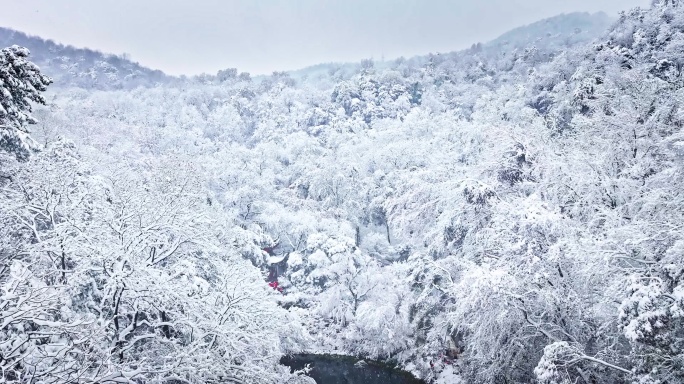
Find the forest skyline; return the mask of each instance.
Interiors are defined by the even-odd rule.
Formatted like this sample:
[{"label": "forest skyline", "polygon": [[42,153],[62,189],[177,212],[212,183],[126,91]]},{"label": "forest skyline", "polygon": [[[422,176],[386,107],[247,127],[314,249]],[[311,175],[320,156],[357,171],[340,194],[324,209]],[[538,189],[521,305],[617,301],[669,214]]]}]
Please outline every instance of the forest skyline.
[{"label": "forest skyline", "polygon": [[438,0],[364,1],[243,1],[224,2],[211,0],[190,3],[157,1],[98,1],[72,0],[56,2],[33,0],[19,2],[11,0],[13,4],[0,15],[0,26],[51,39],[63,44],[100,50],[116,54],[125,53],[143,65],[174,75],[192,75],[215,72],[230,66],[257,75],[286,70],[294,70],[321,63],[338,62],[352,62],[370,58],[377,60],[460,50],[478,42],[486,42],[514,28],[564,13],[579,12],[604,12],[613,18],[621,11],[638,6],[647,7],[650,0],[582,0],[570,2],[533,0],[519,1],[494,0],[484,4],[478,2]]}]

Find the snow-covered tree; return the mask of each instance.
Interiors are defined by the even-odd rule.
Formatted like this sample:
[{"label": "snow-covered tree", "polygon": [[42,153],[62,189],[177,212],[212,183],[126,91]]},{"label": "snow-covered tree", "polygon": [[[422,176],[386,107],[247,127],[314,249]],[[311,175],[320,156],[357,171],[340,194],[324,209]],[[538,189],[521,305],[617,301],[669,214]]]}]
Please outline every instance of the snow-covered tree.
[{"label": "snow-covered tree", "polygon": [[45,99],[41,94],[52,81],[49,77],[42,74],[37,66],[28,60],[29,50],[23,47],[15,45],[0,50],[0,149],[10,153],[21,159],[25,159],[36,144],[30,136],[27,125],[37,123],[31,114],[32,108],[31,103],[45,104]]}]

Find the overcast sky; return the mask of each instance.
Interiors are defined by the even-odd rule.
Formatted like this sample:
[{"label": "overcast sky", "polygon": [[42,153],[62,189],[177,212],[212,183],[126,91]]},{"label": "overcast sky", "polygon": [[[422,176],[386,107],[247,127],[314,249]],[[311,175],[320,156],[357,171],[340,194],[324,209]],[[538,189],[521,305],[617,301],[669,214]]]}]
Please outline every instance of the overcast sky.
[{"label": "overcast sky", "polygon": [[275,70],[291,70],[323,62],[342,61],[357,61],[364,58],[391,58],[460,49],[479,41],[486,42],[515,27],[562,13],[577,11],[604,11],[612,15],[635,6],[648,6],[651,0],[0,0],[0,25],[74,46],[91,48],[110,53],[128,53],[141,64],[173,74],[215,73],[219,69],[233,67],[256,74],[270,73]]}]

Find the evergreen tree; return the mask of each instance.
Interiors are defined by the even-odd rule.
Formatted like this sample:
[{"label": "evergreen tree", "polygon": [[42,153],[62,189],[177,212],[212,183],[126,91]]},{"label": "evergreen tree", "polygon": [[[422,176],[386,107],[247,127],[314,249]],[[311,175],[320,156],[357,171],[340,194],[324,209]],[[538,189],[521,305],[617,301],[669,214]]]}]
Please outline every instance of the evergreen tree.
[{"label": "evergreen tree", "polygon": [[31,115],[32,109],[31,102],[45,104],[45,99],[41,94],[52,81],[52,79],[42,74],[37,66],[28,60],[29,49],[14,45],[0,50],[0,149],[15,155],[18,159],[25,159],[35,144],[30,136],[27,128],[27,124],[35,124],[36,120]]}]

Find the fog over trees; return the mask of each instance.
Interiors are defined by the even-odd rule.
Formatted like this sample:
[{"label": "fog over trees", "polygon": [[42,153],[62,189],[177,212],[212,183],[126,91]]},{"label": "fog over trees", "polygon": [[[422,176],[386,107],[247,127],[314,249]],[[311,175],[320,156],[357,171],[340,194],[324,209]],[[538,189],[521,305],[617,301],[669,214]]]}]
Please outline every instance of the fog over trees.
[{"label": "fog over trees", "polygon": [[468,50],[381,62],[318,65],[296,72],[257,77],[229,68],[212,75],[176,78],[144,68],[121,57],[67,47],[4,29],[0,34],[0,120],[0,383],[292,383],[302,379],[278,362],[287,353],[333,353],[386,361],[432,383],[684,383],[684,5],[678,0],[655,0],[651,8],[626,10],[614,21],[604,15],[568,14],[520,28],[491,43],[476,43]]}]

